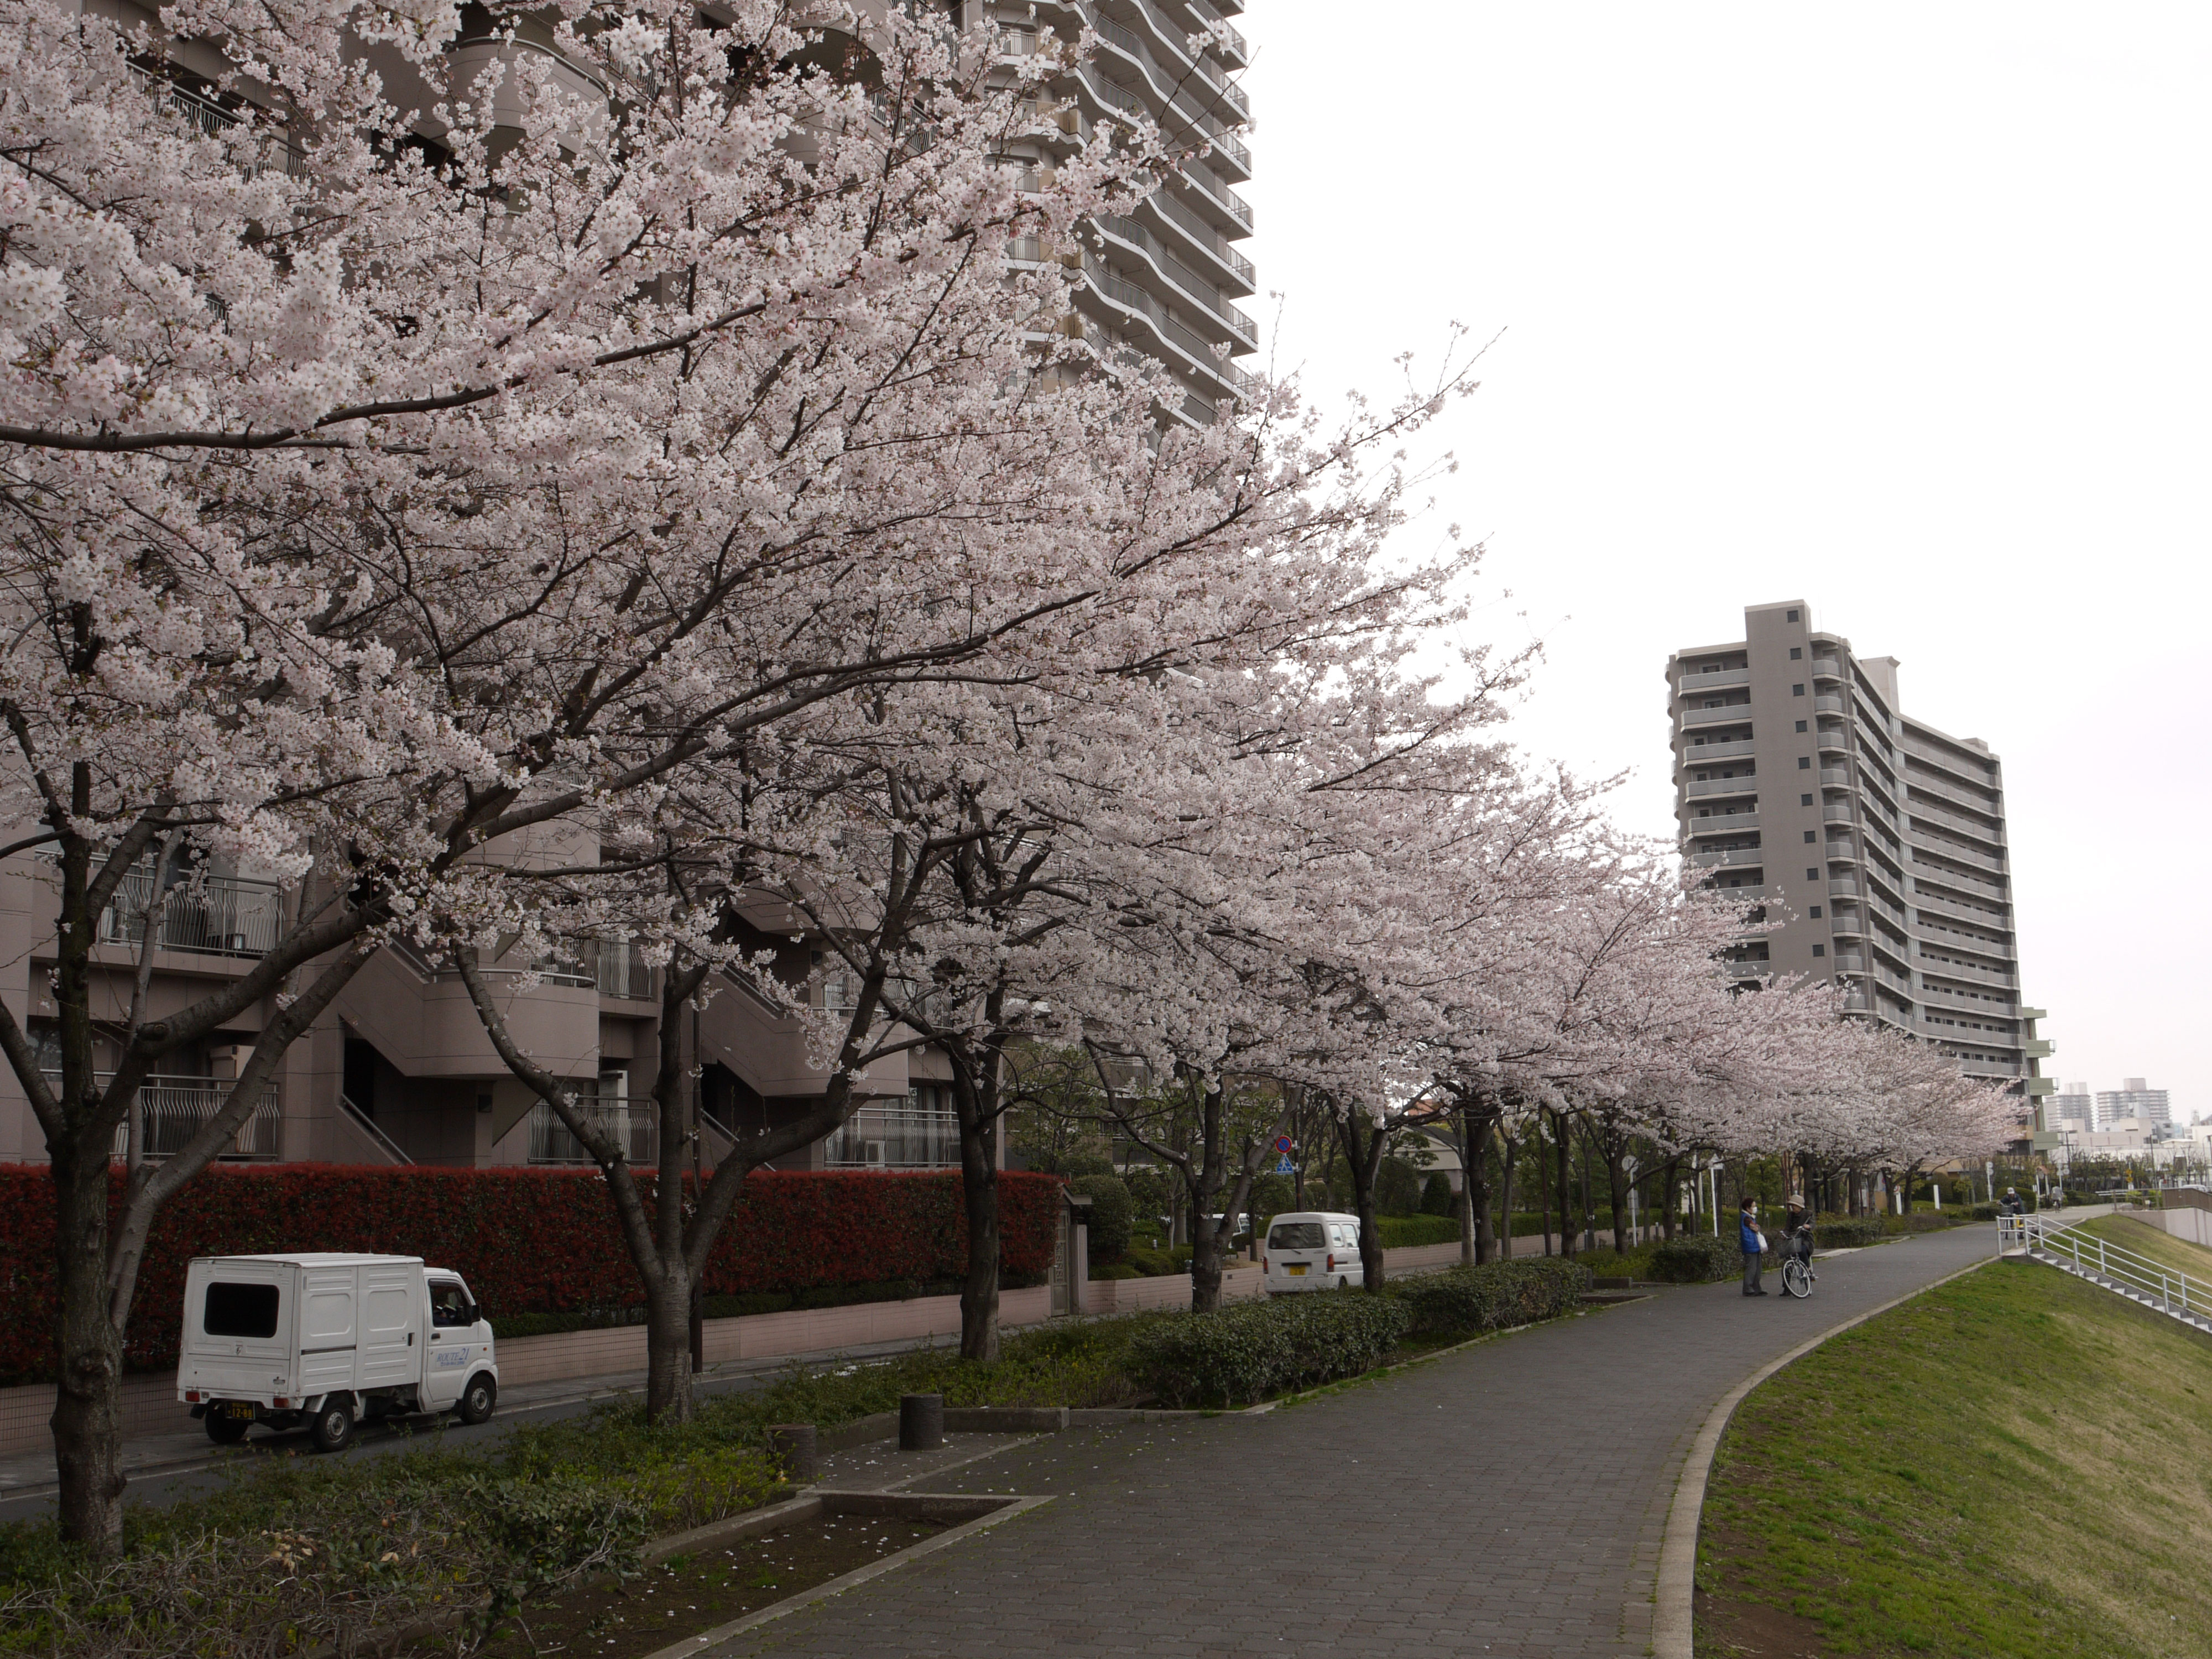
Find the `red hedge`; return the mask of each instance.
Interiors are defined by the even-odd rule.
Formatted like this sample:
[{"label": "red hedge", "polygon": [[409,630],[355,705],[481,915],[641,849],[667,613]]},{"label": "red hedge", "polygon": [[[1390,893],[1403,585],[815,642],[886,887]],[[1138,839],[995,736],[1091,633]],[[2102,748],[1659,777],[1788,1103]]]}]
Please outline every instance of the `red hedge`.
[{"label": "red hedge", "polygon": [[[126,1336],[126,1362],[136,1370],[174,1364],[185,1264],[194,1256],[320,1250],[411,1255],[460,1272],[491,1316],[605,1310],[641,1304],[641,1285],[623,1250],[603,1184],[595,1171],[285,1165],[212,1168],[164,1208],[152,1231]],[[759,1173],[752,1176],[708,1262],[707,1293],[726,1295],[903,1279],[927,1283],[964,1273],[966,1233],[958,1173]],[[0,1164],[0,1384],[52,1379],[54,1369],[53,1194],[44,1166]],[[1052,1265],[1058,1176],[1007,1171],[999,1176],[1002,1270],[1031,1283],[1042,1279]]]}]

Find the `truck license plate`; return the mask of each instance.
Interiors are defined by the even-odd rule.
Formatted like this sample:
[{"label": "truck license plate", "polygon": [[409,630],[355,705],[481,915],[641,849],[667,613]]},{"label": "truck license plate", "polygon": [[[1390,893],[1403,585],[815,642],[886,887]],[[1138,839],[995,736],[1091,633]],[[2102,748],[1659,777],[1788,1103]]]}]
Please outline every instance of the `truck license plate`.
[{"label": "truck license plate", "polygon": [[221,1415],[226,1418],[252,1420],[254,1415],[254,1405],[248,1401],[223,1401],[218,1409]]},{"label": "truck license plate", "polygon": [[1291,1276],[1304,1276],[1308,1270],[1306,1264],[1286,1264],[1285,1273]]}]

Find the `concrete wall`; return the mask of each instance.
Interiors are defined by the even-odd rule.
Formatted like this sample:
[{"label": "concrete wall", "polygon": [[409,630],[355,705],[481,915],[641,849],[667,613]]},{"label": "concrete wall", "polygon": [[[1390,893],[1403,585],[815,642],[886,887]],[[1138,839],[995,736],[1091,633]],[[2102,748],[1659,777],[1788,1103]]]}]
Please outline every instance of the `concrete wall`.
[{"label": "concrete wall", "polygon": [[2212,1248],[2212,1209],[2199,1208],[2192,1206],[2140,1212],[2137,1218],[2163,1227],[2172,1236],[2208,1248]]}]

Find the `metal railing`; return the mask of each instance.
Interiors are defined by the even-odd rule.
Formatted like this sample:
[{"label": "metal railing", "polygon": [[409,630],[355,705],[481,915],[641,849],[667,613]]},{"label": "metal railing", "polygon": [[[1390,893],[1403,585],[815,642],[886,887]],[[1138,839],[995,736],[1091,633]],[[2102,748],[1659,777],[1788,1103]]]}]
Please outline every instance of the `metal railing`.
[{"label": "metal railing", "polygon": [[1101,213],[1093,221],[1101,230],[1146,253],[1179,290],[1220,319],[1248,349],[1256,349],[1257,333],[1252,319],[1221,295],[1214,285],[1190,270],[1168,250],[1160,239],[1137,221],[1118,215]]},{"label": "metal railing", "polygon": [[[633,1106],[626,1102],[594,1104],[588,1095],[592,1085],[585,1081],[578,1088],[580,1107],[596,1127],[616,1137],[623,1145],[625,1158],[634,1165],[650,1165],[657,1160],[657,1114],[648,1106]],[[539,1164],[592,1164],[596,1160],[564,1122],[543,1099],[533,1103],[529,1128],[529,1162]]]},{"label": "metal railing", "polygon": [[641,949],[637,945],[601,941],[597,946],[596,983],[601,994],[632,1000],[645,999],[651,995],[651,974],[644,961]]},{"label": "metal railing", "polygon": [[2202,1328],[2212,1329],[2212,1285],[2064,1223],[2051,1223],[2039,1214],[1999,1218],[1999,1255],[2022,1255],[2050,1263]]},{"label": "metal railing", "polygon": [[1249,287],[1256,284],[1256,269],[1204,221],[1166,191],[1160,190],[1145,200],[1206,252],[1219,259]]},{"label": "metal railing", "polygon": [[909,1107],[863,1105],[833,1136],[825,1148],[829,1165],[842,1168],[942,1168],[957,1166],[961,1159],[957,1118],[951,1113]]},{"label": "metal railing", "polygon": [[276,946],[283,931],[283,894],[276,884],[210,876],[190,879],[173,870],[173,884],[161,895],[155,892],[155,860],[142,860],[126,873],[99,920],[98,938],[102,943],[138,944],[144,939],[150,914],[161,908],[155,948],[193,953],[259,957]]},{"label": "metal railing", "polygon": [[392,1138],[375,1123],[367,1110],[355,1103],[341,1091],[337,1098],[342,1112],[395,1164],[411,1165],[414,1160],[402,1150]]},{"label": "metal railing", "polygon": [[240,137],[242,131],[256,141],[258,151],[252,171],[283,170],[289,176],[299,173],[304,158],[262,120],[247,121],[246,111],[234,112],[133,64],[129,69],[133,80],[151,95],[160,111],[181,118],[208,137],[228,141]]},{"label": "metal railing", "polygon": [[[136,1108],[141,1127],[141,1156],[151,1162],[179,1154],[228,1101],[233,1085],[226,1079],[157,1074],[150,1076],[137,1091]],[[220,1158],[276,1159],[281,1153],[282,1115],[277,1088],[267,1088]],[[129,1121],[118,1124],[111,1155],[118,1159],[129,1155]],[[53,1070],[45,1073],[51,1086],[59,1088],[61,1073]],[[98,1073],[95,1079],[104,1087],[112,1073]]]}]

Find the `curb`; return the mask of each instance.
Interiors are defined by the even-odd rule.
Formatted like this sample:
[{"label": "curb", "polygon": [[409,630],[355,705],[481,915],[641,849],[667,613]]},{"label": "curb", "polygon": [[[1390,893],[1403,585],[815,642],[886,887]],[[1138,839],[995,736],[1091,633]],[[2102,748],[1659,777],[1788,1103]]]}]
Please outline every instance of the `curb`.
[{"label": "curb", "polygon": [[1692,1443],[1668,1511],[1656,1577],[1650,1654],[1656,1659],[1693,1659],[1693,1602],[1695,1562],[1704,1498],[1718,1443],[1741,1402],[1758,1386],[1831,1339],[1917,1297],[1988,1265],[1994,1256],[1977,1261],[1827,1328],[1765,1365],[1734,1387],[1711,1410]]}]

